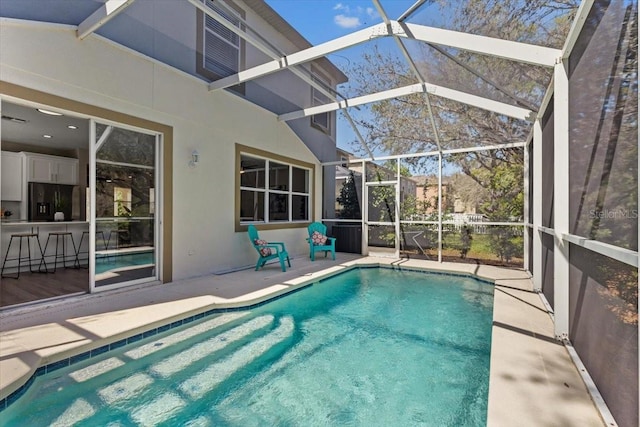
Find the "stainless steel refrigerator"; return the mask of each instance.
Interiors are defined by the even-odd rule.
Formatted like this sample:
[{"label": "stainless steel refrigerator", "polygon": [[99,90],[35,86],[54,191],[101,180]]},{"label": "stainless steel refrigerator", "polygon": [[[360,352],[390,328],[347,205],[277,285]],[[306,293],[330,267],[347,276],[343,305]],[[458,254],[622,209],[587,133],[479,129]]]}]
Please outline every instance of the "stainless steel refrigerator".
[{"label": "stainless steel refrigerator", "polygon": [[62,212],[64,215],[64,220],[69,221],[73,220],[72,215],[74,208],[74,204],[79,203],[78,196],[77,186],[57,184],[29,182],[28,187],[29,196],[28,203],[28,221],[54,221],[56,212]]}]

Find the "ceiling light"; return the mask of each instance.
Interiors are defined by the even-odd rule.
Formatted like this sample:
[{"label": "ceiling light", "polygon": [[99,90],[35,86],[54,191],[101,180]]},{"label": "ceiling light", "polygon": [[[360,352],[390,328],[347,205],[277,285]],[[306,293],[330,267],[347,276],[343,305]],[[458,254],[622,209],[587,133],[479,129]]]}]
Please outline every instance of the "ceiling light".
[{"label": "ceiling light", "polygon": [[52,136],[47,134],[44,134],[43,137],[48,139],[52,138]]},{"label": "ceiling light", "polygon": [[74,130],[78,129],[78,127],[74,125],[68,125],[67,127],[70,129]]},{"label": "ceiling light", "polygon": [[64,114],[56,112],[44,109],[39,108],[36,110],[42,113],[48,115],[57,116],[61,116]]},{"label": "ceiling light", "polygon": [[27,120],[15,117],[4,115],[2,115],[1,117],[3,121],[4,120],[10,121],[16,123],[23,124],[28,122]]}]

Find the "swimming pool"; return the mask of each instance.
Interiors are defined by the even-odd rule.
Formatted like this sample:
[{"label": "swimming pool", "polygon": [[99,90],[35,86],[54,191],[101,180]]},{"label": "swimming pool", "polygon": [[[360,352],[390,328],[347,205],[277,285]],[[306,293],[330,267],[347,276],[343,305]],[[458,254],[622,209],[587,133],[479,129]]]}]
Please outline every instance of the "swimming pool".
[{"label": "swimming pool", "polygon": [[99,274],[111,271],[115,271],[124,268],[130,268],[134,266],[145,266],[154,265],[154,251],[141,251],[139,252],[125,252],[110,254],[101,254],[96,258],[95,270],[96,274]]},{"label": "swimming pool", "polygon": [[476,279],[385,269],[356,269],[251,310],[221,313],[83,361],[37,378],[27,392],[1,414],[5,425],[192,425],[435,425],[470,426],[485,425],[486,418],[493,297],[493,287]]}]

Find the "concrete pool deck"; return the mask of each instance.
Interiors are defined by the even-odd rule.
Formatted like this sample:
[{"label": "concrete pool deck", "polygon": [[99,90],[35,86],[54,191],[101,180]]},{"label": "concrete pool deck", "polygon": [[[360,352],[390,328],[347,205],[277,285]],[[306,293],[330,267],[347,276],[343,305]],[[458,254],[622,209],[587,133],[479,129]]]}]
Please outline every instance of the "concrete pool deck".
[{"label": "concrete pool deck", "polygon": [[25,384],[37,368],[171,322],[215,308],[236,307],[260,302],[357,265],[385,265],[473,274],[495,282],[488,420],[488,426],[605,426],[589,395],[583,381],[564,346],[554,339],[553,323],[538,294],[532,291],[532,284],[527,272],[473,264],[441,263],[430,261],[365,257],[338,253],[336,261],[319,257],[314,263],[306,258],[295,258],[287,272],[281,272],[278,265],[272,263],[257,273],[252,269],[221,275],[214,275],[131,289],[124,289],[45,302],[31,306],[0,311],[0,399],[5,398]]}]

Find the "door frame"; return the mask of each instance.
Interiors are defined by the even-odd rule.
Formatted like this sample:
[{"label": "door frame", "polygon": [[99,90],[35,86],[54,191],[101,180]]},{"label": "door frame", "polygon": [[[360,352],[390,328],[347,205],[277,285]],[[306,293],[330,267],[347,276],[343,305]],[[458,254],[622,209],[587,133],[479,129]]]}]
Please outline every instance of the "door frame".
[{"label": "door frame", "polygon": [[[387,257],[392,256],[399,259],[400,247],[400,222],[399,213],[400,187],[397,180],[384,181],[365,182],[363,222],[364,226],[362,232],[363,236],[363,247],[366,252],[362,255],[371,255],[371,246],[369,246],[369,226],[393,226],[395,235],[394,244],[394,250],[393,254],[389,253],[375,253],[372,255]],[[393,221],[371,221],[369,218],[369,187],[392,187],[394,190],[394,216]]]},{"label": "door frame", "polygon": [[[89,292],[94,293],[146,283],[162,283],[164,266],[163,222],[164,205],[163,207],[164,194],[163,141],[164,143],[163,133],[156,131],[107,120],[91,118],[89,128],[90,132],[89,163],[90,212],[89,223]],[[96,185],[97,152],[104,141],[96,141],[96,124],[101,124],[110,127],[114,127],[150,135],[155,137],[154,176],[155,195],[154,204],[154,273],[153,277],[149,277],[111,284],[96,286],[96,228],[97,224],[96,213]]]}]

